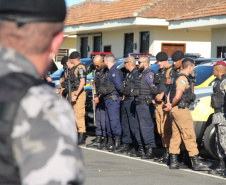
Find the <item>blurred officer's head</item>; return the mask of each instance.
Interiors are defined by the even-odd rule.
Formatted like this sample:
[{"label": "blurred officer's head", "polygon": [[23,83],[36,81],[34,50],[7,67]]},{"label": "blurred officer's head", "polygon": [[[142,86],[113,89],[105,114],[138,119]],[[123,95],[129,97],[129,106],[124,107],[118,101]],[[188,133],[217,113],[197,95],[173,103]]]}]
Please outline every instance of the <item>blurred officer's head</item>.
[{"label": "blurred officer's head", "polygon": [[100,70],[105,66],[103,58],[101,55],[96,55],[93,60],[94,65],[97,70]]},{"label": "blurred officer's head", "polygon": [[104,57],[104,62],[107,68],[110,69],[115,63],[115,58],[113,54],[109,54]]},{"label": "blurred officer's head", "polygon": [[125,61],[125,68],[129,71],[131,72],[136,66],[136,61],[134,57],[132,56],[128,57],[127,57]]},{"label": "blurred officer's head", "polygon": [[182,66],[182,62],[184,59],[184,53],[180,50],[178,50],[174,52],[171,57],[174,63],[175,68],[181,68]]},{"label": "blurred officer's head", "polygon": [[63,22],[65,18],[66,14],[66,8],[64,0],[0,0],[0,45],[6,47],[11,48],[15,50],[23,55],[27,58],[34,64],[41,76],[43,75],[45,71],[49,66],[63,39]]},{"label": "blurred officer's head", "polygon": [[188,74],[188,75],[192,74],[194,70],[195,64],[194,60],[189,58],[185,58],[182,63],[182,66],[183,70],[186,70]]},{"label": "blurred officer's head", "polygon": [[78,51],[76,51],[72,52],[69,56],[69,60],[75,65],[76,65],[80,62],[79,57],[80,59],[80,55]]},{"label": "blurred officer's head", "polygon": [[157,63],[160,68],[161,69],[166,68],[169,63],[168,61],[168,57],[166,53],[164,52],[159,52],[156,56]]}]

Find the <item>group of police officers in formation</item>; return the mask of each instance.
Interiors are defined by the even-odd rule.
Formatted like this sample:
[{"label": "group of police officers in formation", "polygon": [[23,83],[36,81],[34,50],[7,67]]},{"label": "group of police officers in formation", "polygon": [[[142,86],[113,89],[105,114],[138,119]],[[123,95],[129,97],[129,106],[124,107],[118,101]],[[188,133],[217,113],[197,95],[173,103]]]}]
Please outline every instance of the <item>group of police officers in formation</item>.
[{"label": "group of police officers in formation", "polygon": [[[200,170],[210,167],[211,163],[201,161],[198,156],[198,151],[194,129],[193,122],[189,108],[190,104],[195,100],[194,87],[196,76],[194,69],[195,65],[194,60],[184,57],[183,51],[177,50],[172,55],[174,66],[168,60],[168,55],[164,52],[159,52],[156,56],[157,63],[160,68],[156,73],[149,68],[150,60],[147,56],[140,57],[137,68],[135,57],[129,56],[125,61],[125,67],[128,72],[124,81],[122,73],[115,64],[115,60],[114,55],[110,54],[103,57],[99,55],[95,56],[93,62],[96,69],[94,83],[96,90],[94,101],[96,106],[96,137],[91,143],[86,145],[86,147],[93,147],[98,149],[116,153],[124,153],[132,157],[139,157],[142,159],[152,159],[155,157],[154,152],[156,145],[154,129],[155,125],[153,119],[155,114],[156,123],[158,132],[161,137],[164,154],[159,158],[154,160],[160,163],[166,163],[170,169],[191,168],[194,170]],[[224,61],[219,61],[213,66],[214,74],[219,80],[215,83],[214,90],[212,97],[212,106],[215,110],[212,122],[216,125],[217,137],[216,136],[218,152],[220,157],[220,164],[218,168],[208,171],[212,174],[221,174],[226,177],[225,165],[226,161],[226,125],[224,109],[225,105],[224,97],[226,86],[226,65]],[[72,52],[70,56],[62,59],[62,64],[70,69],[71,95],[72,104],[75,113],[79,140],[79,144],[85,144],[85,104],[86,98],[83,86],[85,85],[86,71],[85,67],[79,60],[79,52]],[[65,90],[63,84],[61,95]]]}]

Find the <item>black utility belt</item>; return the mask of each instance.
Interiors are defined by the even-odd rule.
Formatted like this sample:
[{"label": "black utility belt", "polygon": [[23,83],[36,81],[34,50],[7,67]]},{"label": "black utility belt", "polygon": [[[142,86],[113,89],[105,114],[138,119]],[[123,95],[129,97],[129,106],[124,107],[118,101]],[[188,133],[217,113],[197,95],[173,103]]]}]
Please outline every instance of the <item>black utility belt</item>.
[{"label": "black utility belt", "polygon": [[125,96],[124,101],[129,100],[133,100],[135,98],[133,97],[126,97]]},{"label": "black utility belt", "polygon": [[189,108],[190,104],[186,103],[180,103],[176,106],[178,106],[178,109],[182,109]]},{"label": "black utility belt", "polygon": [[78,87],[71,87],[71,91],[75,91],[78,90]]},{"label": "black utility belt", "polygon": [[149,105],[151,103],[144,100],[140,100],[136,101],[137,100],[134,101],[136,105],[145,104]]},{"label": "black utility belt", "polygon": [[112,99],[113,101],[117,101],[117,98],[120,97],[120,96],[116,94],[111,94],[113,95],[105,96],[104,99],[105,101],[109,99]]}]

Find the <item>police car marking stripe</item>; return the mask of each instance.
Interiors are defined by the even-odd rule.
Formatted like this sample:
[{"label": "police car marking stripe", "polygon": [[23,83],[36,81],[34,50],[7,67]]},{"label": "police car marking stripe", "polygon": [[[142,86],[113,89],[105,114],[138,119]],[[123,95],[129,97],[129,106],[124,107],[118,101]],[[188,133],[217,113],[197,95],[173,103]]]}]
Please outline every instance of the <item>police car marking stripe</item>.
[{"label": "police car marking stripe", "polygon": [[[113,155],[129,159],[134,160],[135,160],[139,161],[153,164],[169,168],[166,164],[160,164],[156,162],[150,161],[149,160],[149,159],[146,160],[138,158],[126,156],[122,154],[115,154],[108,151],[104,151],[96,149],[90,148],[79,146],[81,148],[94,151],[99,152],[105,153],[111,155]],[[202,173],[203,172],[194,171],[190,169],[176,169],[179,170],[185,171],[187,172],[194,173],[202,175],[211,177],[219,179],[224,180],[226,181],[226,178],[225,178],[218,176],[210,174]]]}]

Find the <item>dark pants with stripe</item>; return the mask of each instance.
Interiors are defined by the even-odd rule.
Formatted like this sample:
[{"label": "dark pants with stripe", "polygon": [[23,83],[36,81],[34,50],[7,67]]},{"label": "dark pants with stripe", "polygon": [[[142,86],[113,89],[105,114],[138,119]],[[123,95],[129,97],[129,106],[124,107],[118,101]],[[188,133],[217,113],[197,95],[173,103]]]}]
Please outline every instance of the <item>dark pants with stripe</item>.
[{"label": "dark pants with stripe", "polygon": [[121,133],[122,131],[120,121],[120,113],[121,97],[118,97],[116,102],[111,99],[112,98],[105,100],[105,113],[107,136],[110,137],[121,137]]},{"label": "dark pants with stripe", "polygon": [[96,136],[102,136],[106,137],[106,131],[105,116],[105,103],[103,98],[100,98],[99,102],[96,107],[96,128],[95,130]]},{"label": "dark pants with stripe", "polygon": [[154,123],[152,118],[154,114],[154,111],[155,109],[153,104],[148,104],[150,105],[144,104],[140,104],[136,105],[136,111],[135,115],[138,121],[138,124],[136,124],[135,131],[135,136],[137,140],[138,144],[138,145],[142,146],[143,145],[151,147],[156,147],[154,131]]},{"label": "dark pants with stripe", "polygon": [[123,130],[122,138],[122,142],[124,143],[131,144],[135,135],[135,128],[134,130],[136,123],[137,125],[137,120],[135,116],[135,111],[136,111],[134,102],[131,98],[131,100],[124,100],[122,109],[122,132]]}]

